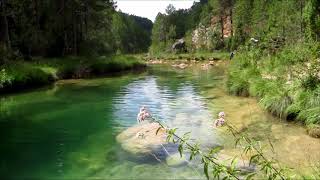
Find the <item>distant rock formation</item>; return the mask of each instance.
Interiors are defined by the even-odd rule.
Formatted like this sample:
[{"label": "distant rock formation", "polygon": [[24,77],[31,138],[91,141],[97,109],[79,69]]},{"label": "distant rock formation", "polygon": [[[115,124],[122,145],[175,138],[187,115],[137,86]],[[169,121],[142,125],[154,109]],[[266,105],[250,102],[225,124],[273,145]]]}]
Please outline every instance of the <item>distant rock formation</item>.
[{"label": "distant rock formation", "polygon": [[184,39],[178,39],[172,46],[172,51],[184,51],[185,47],[185,43]]},{"label": "distant rock formation", "polygon": [[192,33],[192,48],[195,49],[211,49],[215,47],[213,43],[213,38],[212,40],[213,37],[218,44],[222,42],[226,38],[227,38],[231,37],[233,33],[232,30],[232,21],[230,11],[231,10],[227,9],[221,14],[223,15],[216,15],[211,17],[210,24],[207,26],[200,24]]}]

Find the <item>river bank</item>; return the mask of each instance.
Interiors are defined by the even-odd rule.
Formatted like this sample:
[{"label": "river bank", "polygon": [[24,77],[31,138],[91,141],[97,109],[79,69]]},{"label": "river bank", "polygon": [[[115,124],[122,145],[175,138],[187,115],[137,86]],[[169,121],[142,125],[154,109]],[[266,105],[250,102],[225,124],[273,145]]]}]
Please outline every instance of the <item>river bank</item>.
[{"label": "river bank", "polygon": [[48,59],[40,58],[36,58],[31,61],[19,61],[9,62],[4,65],[0,66],[0,93],[14,92],[50,84],[58,80],[65,79],[69,79],[90,78],[105,75],[110,75],[126,71],[146,69],[146,65],[144,62],[133,56],[125,55],[117,55],[115,56],[92,58],[76,57],[56,58]]},{"label": "river bank", "polygon": [[230,94],[241,96],[249,96],[256,97],[263,108],[275,116],[288,121],[295,121],[304,124],[307,128],[310,136],[320,138],[320,63],[317,44],[301,44],[290,45],[283,47],[275,54],[270,54],[266,51],[257,47],[252,47],[252,49],[244,49],[238,52],[230,65],[228,69],[227,88]]}]

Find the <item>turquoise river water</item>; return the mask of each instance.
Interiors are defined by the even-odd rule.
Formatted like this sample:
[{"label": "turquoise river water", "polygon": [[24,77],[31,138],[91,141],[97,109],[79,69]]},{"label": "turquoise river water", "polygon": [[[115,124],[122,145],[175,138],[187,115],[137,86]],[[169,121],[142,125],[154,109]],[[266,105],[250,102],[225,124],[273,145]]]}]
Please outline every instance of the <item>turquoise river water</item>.
[{"label": "turquoise river water", "polygon": [[181,70],[165,65],[155,66],[140,74],[132,73],[120,76],[85,80],[71,80],[59,81],[55,85],[22,93],[0,96],[0,136],[1,140],[0,149],[0,172],[2,179],[94,179],[98,178],[107,179],[186,179],[205,178],[202,174],[202,165],[188,164],[181,166],[170,166],[165,163],[161,163],[149,157],[137,157],[122,149],[120,144],[116,141],[116,136],[127,128],[136,124],[136,117],[140,107],[144,105],[148,107],[152,113],[172,127],[179,127],[179,132],[192,132],[192,137],[197,138],[203,144],[221,144],[225,147],[223,153],[231,156],[237,154],[240,150],[233,148],[231,139],[227,134],[214,132],[211,124],[219,111],[225,111],[227,115],[227,120],[263,142],[271,141],[274,145],[276,154],[271,154],[283,164],[293,168],[299,173],[312,172],[310,167],[320,161],[320,140],[309,137],[302,126],[281,121],[272,117],[260,109],[255,99],[230,96],[225,93],[223,86],[224,69],[222,65],[204,70],[198,65]]}]

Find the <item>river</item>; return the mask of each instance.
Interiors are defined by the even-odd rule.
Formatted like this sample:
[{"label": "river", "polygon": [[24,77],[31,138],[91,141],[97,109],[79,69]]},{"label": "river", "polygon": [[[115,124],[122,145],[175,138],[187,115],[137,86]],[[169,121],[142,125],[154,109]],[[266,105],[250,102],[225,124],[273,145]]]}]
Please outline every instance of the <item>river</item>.
[{"label": "river", "polygon": [[185,179],[204,178],[201,167],[191,163],[181,166],[169,166],[165,163],[161,163],[150,158],[136,157],[128,152],[124,151],[116,140],[116,136],[127,128],[136,124],[136,117],[140,107],[144,105],[148,107],[152,113],[171,127],[178,127],[178,133],[192,132],[192,138],[196,138],[202,144],[208,145],[219,144],[224,146],[222,153],[231,156],[239,154],[240,150],[234,147],[232,137],[225,132],[215,132],[211,126],[218,112],[222,111],[226,112],[226,119],[240,129],[265,144],[273,143],[274,153],[267,149],[265,154],[278,160],[282,164],[292,168],[296,173],[303,174],[312,173],[312,166],[320,161],[320,140],[309,137],[302,126],[277,119],[262,110],[255,99],[226,95],[224,88],[224,77],[225,71],[224,64],[221,65],[204,70],[198,65],[181,70],[167,65],[154,65],[145,72],[141,73],[132,73],[120,76],[92,79],[69,80],[59,81],[55,85],[26,92],[0,96],[0,135],[1,139],[0,150],[0,174],[3,179],[63,179],[96,178],[110,179],[115,178],[132,179],[176,179],[181,178]]}]

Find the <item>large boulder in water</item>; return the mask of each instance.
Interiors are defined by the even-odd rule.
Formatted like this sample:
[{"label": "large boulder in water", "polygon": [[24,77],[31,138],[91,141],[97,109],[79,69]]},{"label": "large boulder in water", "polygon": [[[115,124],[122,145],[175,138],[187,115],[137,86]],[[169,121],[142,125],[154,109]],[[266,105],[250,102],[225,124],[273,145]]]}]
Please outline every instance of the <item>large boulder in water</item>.
[{"label": "large boulder in water", "polygon": [[121,145],[124,150],[131,153],[135,155],[135,157],[141,160],[151,160],[155,161],[166,162],[170,166],[177,166],[181,165],[186,164],[185,157],[179,158],[181,157],[177,155],[178,151],[178,144],[169,143],[166,141],[167,135],[165,130],[161,129],[157,132],[160,126],[158,123],[141,123],[127,129],[118,135],[116,139]]},{"label": "large boulder in water", "polygon": [[158,123],[141,123],[137,125],[127,129],[121,133],[116,137],[117,140],[121,145],[123,149],[134,154],[147,153],[149,153],[158,148],[162,145],[167,143],[166,140],[166,133],[164,129],[159,130],[158,134],[156,134],[157,131],[160,126]]}]

